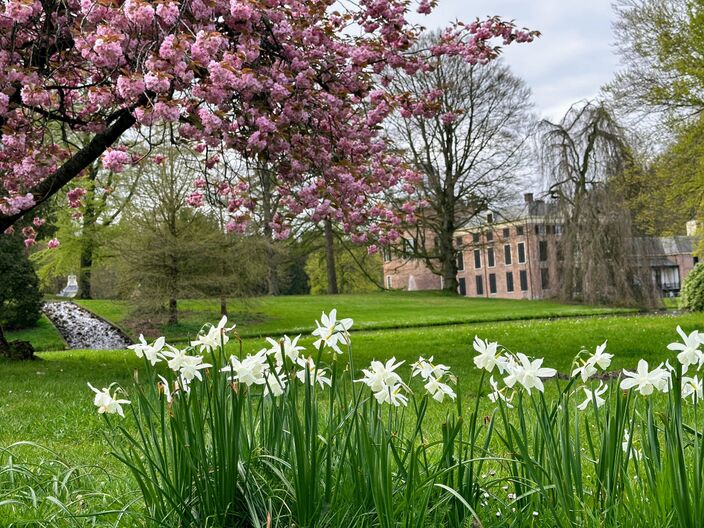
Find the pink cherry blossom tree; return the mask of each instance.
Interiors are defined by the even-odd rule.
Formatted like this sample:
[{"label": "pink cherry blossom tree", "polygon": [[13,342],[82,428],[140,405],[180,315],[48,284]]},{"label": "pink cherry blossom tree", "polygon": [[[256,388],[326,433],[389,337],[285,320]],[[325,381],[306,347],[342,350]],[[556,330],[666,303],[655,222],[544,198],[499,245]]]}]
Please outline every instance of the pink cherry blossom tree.
[{"label": "pink cherry blossom tree", "polygon": [[[270,221],[276,237],[286,237],[290,219],[311,208],[364,240],[372,237],[384,241],[397,236],[393,226],[402,219],[393,211],[373,199],[384,190],[416,178],[392,152],[377,131],[396,106],[417,104],[394,97],[385,89],[397,71],[412,74],[427,69],[429,56],[446,55],[459,56],[471,63],[487,62],[497,55],[499,44],[531,41],[536,34],[496,18],[448,27],[436,45],[421,52],[412,49],[422,30],[406,21],[410,8],[428,14],[435,3],[424,0],[416,6],[409,0],[361,0],[354,2],[326,0],[161,0],[68,0],[64,1],[6,0],[0,8],[0,232],[6,230],[73,180],[84,176],[90,165],[100,157],[104,168],[118,173],[125,165],[161,161],[142,147],[131,147],[141,141],[148,146],[160,141],[187,143],[202,156],[205,185],[214,186],[227,204],[231,230],[247,219],[247,186],[209,179],[208,170],[222,162],[219,152],[235,151],[246,157],[265,155],[277,169],[277,194],[281,196],[282,213]],[[71,140],[74,134],[88,134],[91,140],[81,145]],[[191,205],[202,203],[198,189],[188,198]],[[70,206],[80,202],[80,191],[74,191]],[[166,133],[153,137],[153,124]]]}]

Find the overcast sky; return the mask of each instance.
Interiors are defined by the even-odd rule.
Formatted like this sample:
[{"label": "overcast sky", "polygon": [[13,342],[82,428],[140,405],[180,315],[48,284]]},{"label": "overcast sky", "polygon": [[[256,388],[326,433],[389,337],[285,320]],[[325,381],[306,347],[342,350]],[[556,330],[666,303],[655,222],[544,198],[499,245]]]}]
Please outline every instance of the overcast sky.
[{"label": "overcast sky", "polygon": [[499,15],[505,19],[514,20],[518,26],[539,30],[543,35],[533,43],[513,45],[504,48],[504,58],[514,71],[524,79],[532,89],[537,112],[543,117],[558,120],[571,104],[579,100],[596,96],[602,85],[611,80],[618,67],[618,57],[613,53],[611,24],[614,17],[610,0],[439,0],[438,6],[430,16],[414,16],[413,20],[431,28],[443,27],[453,20],[471,21],[478,16]]}]

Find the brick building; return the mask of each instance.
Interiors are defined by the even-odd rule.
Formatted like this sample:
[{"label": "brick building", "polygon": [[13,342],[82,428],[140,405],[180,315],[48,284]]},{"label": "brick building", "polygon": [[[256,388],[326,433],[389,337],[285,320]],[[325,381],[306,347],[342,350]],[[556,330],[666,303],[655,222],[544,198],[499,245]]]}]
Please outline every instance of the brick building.
[{"label": "brick building", "polygon": [[[554,205],[540,200],[534,200],[532,194],[525,194],[523,205],[501,215],[495,212],[486,212],[477,216],[469,226],[456,232],[456,240],[459,293],[464,296],[521,299],[539,299],[550,297],[555,286],[559,253],[558,244],[563,227],[555,222]],[[694,237],[649,237],[641,239],[649,258],[654,280],[662,295],[670,295],[679,292],[680,283],[698,260],[692,256]],[[442,278],[432,273],[422,261],[411,258],[413,240],[405,240],[403,252],[385,251],[384,256],[384,279],[386,288],[412,291],[442,289]]]}]

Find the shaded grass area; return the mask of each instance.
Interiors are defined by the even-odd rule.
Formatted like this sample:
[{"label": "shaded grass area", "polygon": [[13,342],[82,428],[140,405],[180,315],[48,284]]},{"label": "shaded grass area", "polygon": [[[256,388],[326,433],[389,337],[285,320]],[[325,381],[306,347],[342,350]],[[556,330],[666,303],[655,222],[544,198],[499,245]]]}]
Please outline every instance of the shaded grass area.
[{"label": "shaded grass area", "polygon": [[[231,321],[237,322],[243,337],[264,336],[284,333],[295,334],[309,331],[315,319],[319,318],[321,312],[337,307],[340,313],[356,320],[355,329],[360,330],[418,327],[476,322],[619,313],[626,313],[632,310],[577,305],[568,305],[546,300],[535,301],[499,299],[471,298],[445,295],[439,292],[381,292],[362,295],[264,297],[244,300],[229,300],[228,307]],[[148,336],[164,335],[172,341],[185,341],[196,335],[204,322],[215,322],[221,317],[219,300],[179,300],[180,322],[176,325],[167,325],[164,317],[153,316],[145,317],[133,313],[132,305],[125,301],[83,300],[77,302],[88,309],[114,323],[136,338],[141,332]]]},{"label": "shaded grass area", "polygon": [[36,326],[32,328],[10,331],[5,332],[7,340],[15,340],[28,341],[34,346],[35,350],[41,351],[52,350],[63,350],[66,346],[60,334],[44,314],[41,316]]}]

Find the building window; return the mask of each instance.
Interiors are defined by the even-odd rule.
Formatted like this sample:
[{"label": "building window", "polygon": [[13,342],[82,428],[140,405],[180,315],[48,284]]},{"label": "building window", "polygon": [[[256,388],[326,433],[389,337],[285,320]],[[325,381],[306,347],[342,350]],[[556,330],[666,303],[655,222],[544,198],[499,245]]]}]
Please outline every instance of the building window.
[{"label": "building window", "polygon": [[474,253],[474,265],[475,269],[477,269],[481,268],[481,250],[475,248]]},{"label": "building window", "polygon": [[519,273],[519,277],[520,287],[521,291],[528,291],[527,271],[522,269]]},{"label": "building window", "polygon": [[548,245],[547,241],[543,240],[539,242],[539,258],[541,262],[546,262],[548,259]]},{"label": "building window", "polygon": [[541,285],[542,289],[549,289],[549,272],[548,268],[541,268]]},{"label": "building window", "polygon": [[473,243],[479,243],[480,241],[480,233],[476,232],[474,233],[472,233],[472,239]]},{"label": "building window", "polygon": [[386,247],[385,246],[382,250],[383,258],[384,262],[388,262],[391,261],[392,257],[390,248]]},{"label": "building window", "polygon": [[459,271],[463,271],[464,269],[464,262],[463,253],[464,252],[460,251],[456,253],[456,260],[457,270]]},{"label": "building window", "polygon": [[483,278],[480,274],[475,277],[476,287],[476,292],[478,296],[482,295],[484,294],[483,287]]},{"label": "building window", "polygon": [[516,232],[517,236],[523,236],[524,234],[524,227],[522,226],[517,226],[516,228]]},{"label": "building window", "polygon": [[555,236],[556,235],[561,235],[563,232],[563,226],[560,224],[556,224],[554,227]]},{"label": "building window", "polygon": [[485,234],[485,241],[487,241],[488,242],[493,240],[493,231],[486,231]]},{"label": "building window", "polygon": [[467,292],[466,291],[466,282],[465,278],[459,278],[458,281],[458,291],[461,296],[466,296]]},{"label": "building window", "polygon": [[489,275],[489,292],[492,294],[496,294],[497,290],[496,277],[496,275],[492,273],[490,274]]},{"label": "building window", "polygon": [[513,292],[514,290],[513,273],[511,272],[506,272],[506,288],[507,292]]},{"label": "building window", "polygon": [[495,261],[494,248],[490,246],[487,250],[487,254],[488,266],[490,267],[494,267],[495,265]]},{"label": "building window", "polygon": [[510,228],[506,227],[507,228],[503,228],[503,236],[506,240],[507,239],[510,237]]},{"label": "building window", "polygon": [[521,242],[517,244],[518,254],[518,262],[521,263],[525,263],[526,261],[525,248],[525,243]]},{"label": "building window", "polygon": [[457,248],[461,248],[463,244],[463,238],[460,236],[459,236],[455,238],[455,243]]},{"label": "building window", "polygon": [[493,223],[494,219],[493,214],[491,213],[487,213],[486,220],[487,218],[487,223]]},{"label": "building window", "polygon": [[512,257],[511,248],[510,244],[506,244],[505,246],[504,244],[504,265],[508,265],[512,264]]},{"label": "building window", "polygon": [[405,257],[408,257],[413,255],[415,251],[415,240],[413,239],[404,239],[403,244],[403,252]]},{"label": "building window", "polygon": [[392,289],[392,278],[391,276],[387,276],[386,279],[386,283],[387,289]]}]

